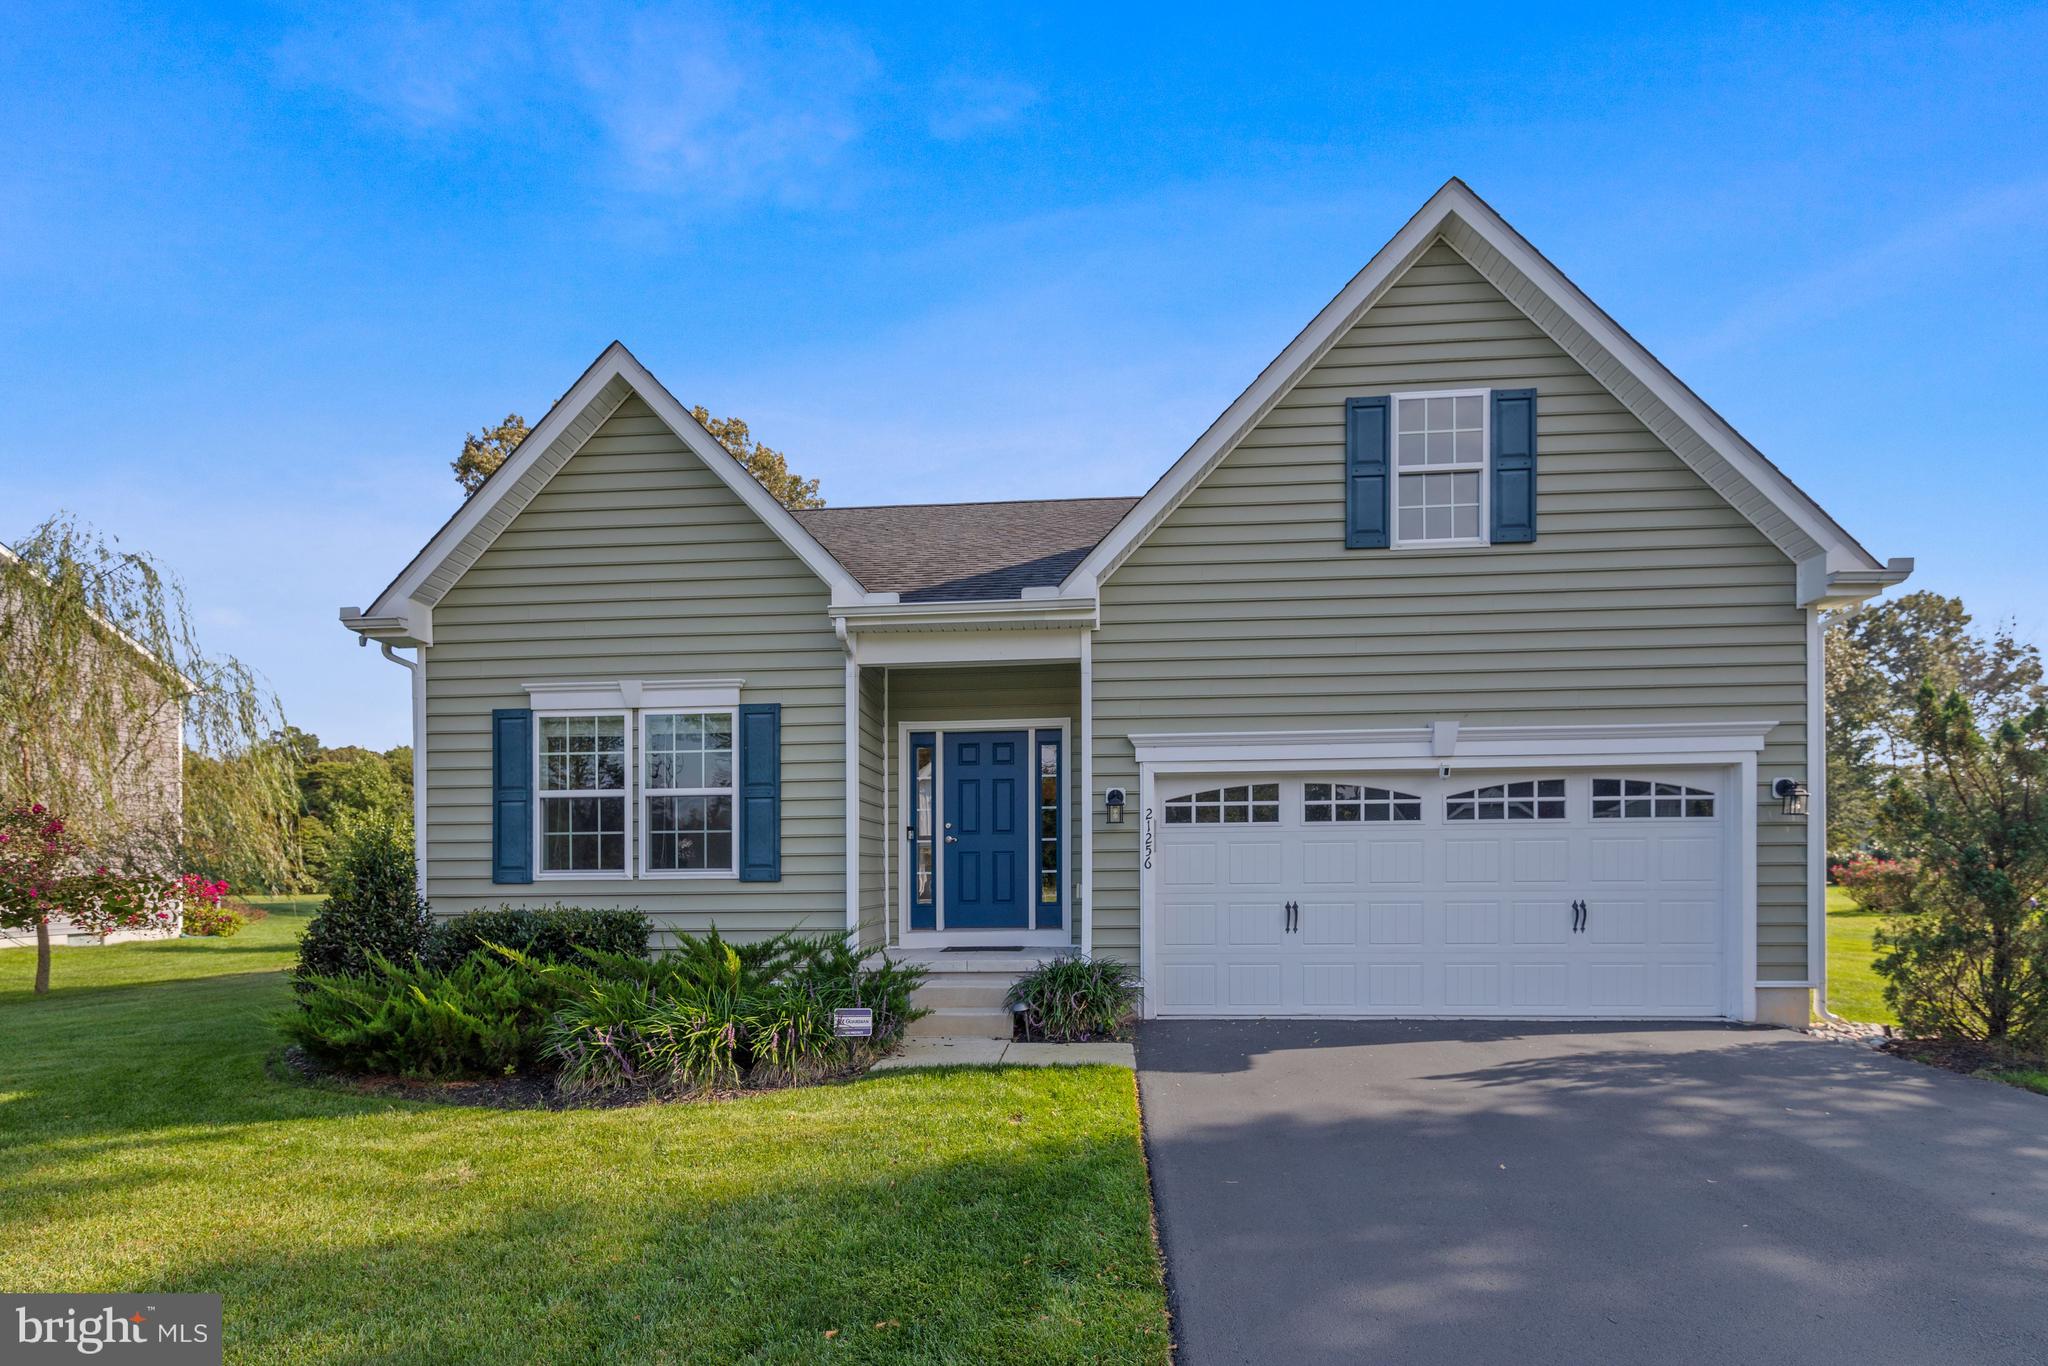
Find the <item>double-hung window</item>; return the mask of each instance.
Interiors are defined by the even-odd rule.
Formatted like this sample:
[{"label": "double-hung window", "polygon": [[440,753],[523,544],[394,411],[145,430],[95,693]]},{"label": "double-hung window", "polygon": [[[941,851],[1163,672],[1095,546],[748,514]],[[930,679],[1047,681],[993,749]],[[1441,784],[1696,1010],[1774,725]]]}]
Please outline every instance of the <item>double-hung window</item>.
[{"label": "double-hung window", "polygon": [[1489,393],[1480,391],[1394,395],[1393,545],[1397,547],[1487,545],[1488,505]]},{"label": "double-hung window", "polygon": [[735,874],[735,717],[732,711],[647,711],[642,713],[643,775],[643,869],[648,876],[727,875]]},{"label": "double-hung window", "polygon": [[539,873],[544,876],[629,876],[631,760],[627,744],[628,717],[623,713],[545,714],[536,717],[537,771],[536,792],[540,850]]}]

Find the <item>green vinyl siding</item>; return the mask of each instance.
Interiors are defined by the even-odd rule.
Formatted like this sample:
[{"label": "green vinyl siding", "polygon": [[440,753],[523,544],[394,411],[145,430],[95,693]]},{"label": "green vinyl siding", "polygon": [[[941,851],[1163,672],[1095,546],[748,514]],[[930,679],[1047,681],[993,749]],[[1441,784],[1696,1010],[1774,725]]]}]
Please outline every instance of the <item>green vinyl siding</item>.
[{"label": "green vinyl siding", "polygon": [[[1452,717],[1468,725],[1763,719],[1776,722],[1759,765],[1759,979],[1805,979],[1806,825],[1763,799],[1775,776],[1805,777],[1806,638],[1792,561],[1462,257],[1440,241],[1274,407],[1101,586],[1102,623],[1094,641],[1095,787],[1138,787],[1131,732],[1393,727]],[[1406,389],[1477,387],[1538,389],[1537,538],[1533,543],[1438,551],[1345,548],[1345,399]],[[1139,822],[1097,831],[1095,935],[1100,951],[1137,957]]]},{"label": "green vinyl siding", "polygon": [[885,762],[886,731],[886,672],[878,668],[862,669],[860,692],[860,761],[862,765],[860,789],[860,937],[863,944],[876,946],[885,942],[886,891],[884,865],[892,819],[888,813],[885,785],[896,765]]},{"label": "green vinyl siding", "polygon": [[[665,932],[707,928],[748,936],[788,929],[835,930],[844,926],[844,656],[830,626],[827,587],[636,397],[626,396],[451,586],[434,610],[435,639],[427,657],[427,893],[438,915],[510,903],[638,906]],[[490,879],[490,718],[493,707],[526,707],[529,681],[742,678],[742,701],[782,704],[782,878],[778,882],[743,883],[733,879],[538,880],[527,886],[494,886]]]}]

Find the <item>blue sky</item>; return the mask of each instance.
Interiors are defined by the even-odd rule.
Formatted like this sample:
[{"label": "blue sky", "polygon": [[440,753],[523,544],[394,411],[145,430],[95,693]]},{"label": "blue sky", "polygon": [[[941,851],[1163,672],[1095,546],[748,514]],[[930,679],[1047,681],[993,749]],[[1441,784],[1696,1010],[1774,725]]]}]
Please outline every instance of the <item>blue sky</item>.
[{"label": "blue sky", "polygon": [[367,602],[459,501],[447,464],[466,432],[516,409],[535,420],[610,339],[623,339],[682,399],[745,418],[839,503],[1140,492],[1446,177],[1459,174],[1880,555],[1917,555],[1917,580],[2043,639],[2048,615],[2032,571],[2048,506],[2040,416],[2048,289],[2048,9],[1969,5],[1821,11],[1625,6],[1532,20],[1525,5],[1032,11],[703,6],[362,6],[6,7],[0,21],[0,540],[63,508],[156,553],[184,577],[210,643],[265,672],[294,720],[333,743],[399,744],[407,737],[405,677],[340,630],[336,607]]}]

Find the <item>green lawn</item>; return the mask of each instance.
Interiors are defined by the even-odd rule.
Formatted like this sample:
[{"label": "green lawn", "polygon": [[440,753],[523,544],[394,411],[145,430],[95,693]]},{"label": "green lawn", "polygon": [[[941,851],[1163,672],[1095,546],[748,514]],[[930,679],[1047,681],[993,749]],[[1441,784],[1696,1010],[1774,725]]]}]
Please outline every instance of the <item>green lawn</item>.
[{"label": "green lawn", "polygon": [[1833,1012],[1849,1020],[1897,1024],[1896,1018],[1884,1001],[1882,991],[1883,982],[1872,966],[1874,955],[1872,935],[1883,917],[1861,909],[1843,888],[1830,886],[1827,890],[1828,1003]]},{"label": "green lawn", "polygon": [[1132,1074],[1116,1068],[910,1071],[721,1103],[562,1113],[504,1111],[374,1099],[277,1080],[265,1065],[288,993],[280,974],[311,905],[275,901],[276,913],[232,939],[57,950],[51,998],[29,995],[32,953],[0,953],[0,1285],[13,1290],[211,1290],[224,1294],[231,1361],[1167,1361],[1162,1275],[1152,1237]]}]

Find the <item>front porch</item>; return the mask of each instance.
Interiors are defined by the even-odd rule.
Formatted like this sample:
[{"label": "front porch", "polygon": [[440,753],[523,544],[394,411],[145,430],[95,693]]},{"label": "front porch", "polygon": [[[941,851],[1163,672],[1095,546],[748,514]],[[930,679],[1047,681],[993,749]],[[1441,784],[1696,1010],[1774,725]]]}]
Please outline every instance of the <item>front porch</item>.
[{"label": "front porch", "polygon": [[1013,1024],[1004,999],[1017,977],[1053,957],[1080,951],[1085,886],[1082,874],[1087,804],[1078,737],[1082,728],[1082,670],[1078,659],[989,663],[863,663],[859,671],[861,766],[858,817],[860,832],[860,922],[862,942],[928,969],[918,1002],[933,1012],[911,1028],[918,1037],[1010,1038]]}]

